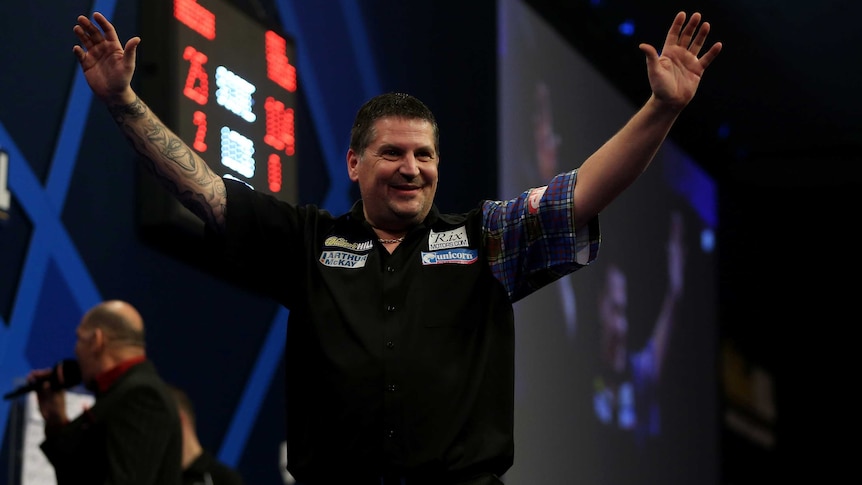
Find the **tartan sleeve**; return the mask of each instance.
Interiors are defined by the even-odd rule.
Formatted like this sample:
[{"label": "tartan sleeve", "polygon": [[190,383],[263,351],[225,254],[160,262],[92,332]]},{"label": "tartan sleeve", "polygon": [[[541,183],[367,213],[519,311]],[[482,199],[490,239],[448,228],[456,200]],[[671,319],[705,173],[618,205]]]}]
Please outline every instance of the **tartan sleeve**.
[{"label": "tartan sleeve", "polygon": [[484,201],[483,206],[483,225],[488,261],[494,275],[505,287],[512,303],[552,282],[589,264],[596,259],[601,241],[597,215],[576,233],[574,226],[574,207],[573,194],[577,176],[577,169],[554,177],[548,185],[527,190],[515,199],[504,201]]}]

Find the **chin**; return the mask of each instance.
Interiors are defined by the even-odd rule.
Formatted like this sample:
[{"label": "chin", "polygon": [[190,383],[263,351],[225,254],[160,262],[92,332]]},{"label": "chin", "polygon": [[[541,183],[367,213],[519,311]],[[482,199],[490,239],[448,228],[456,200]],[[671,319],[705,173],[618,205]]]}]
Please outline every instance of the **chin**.
[{"label": "chin", "polygon": [[406,221],[420,221],[424,218],[424,214],[427,214],[427,211],[423,211],[423,207],[412,207],[408,208],[400,207],[393,207],[392,211],[396,216],[399,220]]}]

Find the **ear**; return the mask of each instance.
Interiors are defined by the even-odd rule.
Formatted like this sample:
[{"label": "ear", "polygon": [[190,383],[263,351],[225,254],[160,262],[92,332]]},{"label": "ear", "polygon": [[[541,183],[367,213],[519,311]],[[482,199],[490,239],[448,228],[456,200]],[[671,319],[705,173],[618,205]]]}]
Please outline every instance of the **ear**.
[{"label": "ear", "polygon": [[100,352],[105,348],[107,343],[105,334],[101,328],[95,328],[93,331],[92,341],[92,345],[94,350]]},{"label": "ear", "polygon": [[357,182],[359,177],[358,166],[360,160],[358,154],[351,149],[349,149],[347,153],[347,167],[349,179],[353,182]]}]

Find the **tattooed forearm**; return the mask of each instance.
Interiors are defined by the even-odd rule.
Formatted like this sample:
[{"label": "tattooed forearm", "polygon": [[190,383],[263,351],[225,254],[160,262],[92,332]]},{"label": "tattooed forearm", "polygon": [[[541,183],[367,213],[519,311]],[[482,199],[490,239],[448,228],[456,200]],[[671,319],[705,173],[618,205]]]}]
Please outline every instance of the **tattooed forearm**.
[{"label": "tattooed forearm", "polygon": [[219,231],[223,228],[226,197],[223,180],[187,145],[160,120],[140,99],[136,98],[132,104],[112,106],[108,107],[115,121],[119,125],[128,141],[141,156],[146,167],[173,196],[208,225]]},{"label": "tattooed forearm", "polygon": [[127,105],[112,105],[108,107],[109,111],[117,124],[122,126],[125,122],[126,118],[140,118],[144,116],[148,110],[145,104],[140,99],[136,97],[135,101]]}]

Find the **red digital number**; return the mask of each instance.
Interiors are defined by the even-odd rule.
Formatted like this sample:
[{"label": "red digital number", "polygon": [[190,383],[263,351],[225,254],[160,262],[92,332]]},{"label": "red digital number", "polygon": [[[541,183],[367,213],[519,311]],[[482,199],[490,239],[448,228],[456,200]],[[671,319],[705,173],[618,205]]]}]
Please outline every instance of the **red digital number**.
[{"label": "red digital number", "polygon": [[268,97],[265,101],[264,106],[266,117],[266,134],[264,138],[264,142],[277,150],[283,150],[289,157],[295,153],[295,131],[294,110],[291,108],[286,108],[283,102],[277,100],[272,97]]},{"label": "red digital number", "polygon": [[216,20],[215,15],[204,7],[198,4],[196,0],[174,0],[174,17],[179,21],[209,40],[215,39],[216,33]]},{"label": "red digital number", "polygon": [[204,66],[208,59],[206,55],[191,46],[187,46],[184,51],[183,58],[189,62],[189,67],[183,91],[184,95],[201,105],[206,105],[208,98],[208,76]]}]

